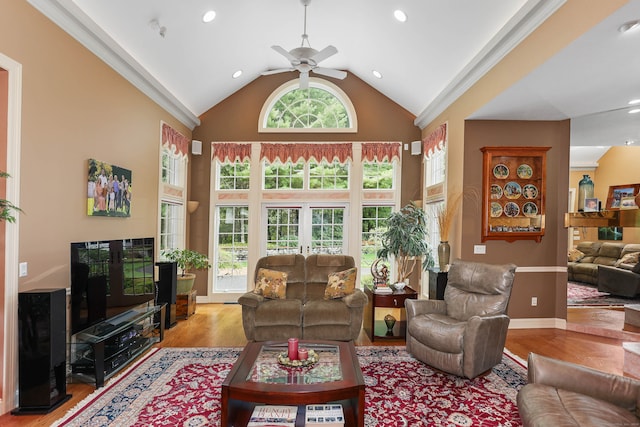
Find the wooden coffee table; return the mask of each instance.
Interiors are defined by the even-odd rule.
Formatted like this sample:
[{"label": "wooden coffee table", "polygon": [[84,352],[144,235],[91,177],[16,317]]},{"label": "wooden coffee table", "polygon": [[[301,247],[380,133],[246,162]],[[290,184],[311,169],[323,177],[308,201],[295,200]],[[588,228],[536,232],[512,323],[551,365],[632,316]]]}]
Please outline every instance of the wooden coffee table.
[{"label": "wooden coffee table", "polygon": [[222,411],[221,426],[246,426],[254,407],[259,404],[274,405],[298,405],[298,414],[296,426],[304,426],[304,404],[335,402],[342,404],[345,417],[345,426],[353,426],[364,427],[364,414],[365,390],[364,381],[353,342],[318,341],[302,340],[298,343],[301,348],[314,349],[319,355],[319,360],[315,365],[305,368],[290,368],[279,365],[276,358],[278,354],[287,350],[287,342],[250,342],[244,349],[222,385],[221,399]]}]

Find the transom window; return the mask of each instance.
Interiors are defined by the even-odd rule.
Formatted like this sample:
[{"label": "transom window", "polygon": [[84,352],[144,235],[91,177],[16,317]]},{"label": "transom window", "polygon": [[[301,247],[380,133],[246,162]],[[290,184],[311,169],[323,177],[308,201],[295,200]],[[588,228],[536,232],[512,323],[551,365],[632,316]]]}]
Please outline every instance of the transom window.
[{"label": "transom window", "polygon": [[264,162],[264,189],[302,189],[304,184],[304,170],[305,162],[301,160],[296,163],[293,163],[289,161],[284,163],[277,161],[272,163]]},{"label": "transom window", "polygon": [[223,163],[217,161],[218,172],[217,177],[218,177],[216,189],[223,190],[234,189],[238,190],[243,189],[249,189],[250,175],[250,165],[248,161],[240,162],[241,161],[230,162],[228,161]]},{"label": "transom window", "polygon": [[328,81],[319,78],[311,77],[309,83],[309,89],[299,89],[299,78],[288,82],[276,89],[266,101],[260,115],[259,132],[284,132],[288,131],[303,132],[357,132],[357,121],[354,108],[350,100],[342,90]]},{"label": "transom window", "polygon": [[325,160],[321,162],[310,161],[309,166],[309,189],[349,189],[349,168],[347,164],[342,164],[335,159],[331,164]]}]

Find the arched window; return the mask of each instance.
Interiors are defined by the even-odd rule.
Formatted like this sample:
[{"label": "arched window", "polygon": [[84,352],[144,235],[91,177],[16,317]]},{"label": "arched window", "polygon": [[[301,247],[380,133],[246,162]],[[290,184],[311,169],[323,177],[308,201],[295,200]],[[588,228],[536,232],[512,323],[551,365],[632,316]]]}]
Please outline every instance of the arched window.
[{"label": "arched window", "polygon": [[299,89],[299,79],[292,80],[282,85],[274,91],[264,104],[259,119],[259,132],[293,132],[300,133],[308,132],[312,133],[335,132],[357,132],[357,120],[354,108],[350,100],[342,90],[330,82],[319,78],[310,78],[308,89]]}]

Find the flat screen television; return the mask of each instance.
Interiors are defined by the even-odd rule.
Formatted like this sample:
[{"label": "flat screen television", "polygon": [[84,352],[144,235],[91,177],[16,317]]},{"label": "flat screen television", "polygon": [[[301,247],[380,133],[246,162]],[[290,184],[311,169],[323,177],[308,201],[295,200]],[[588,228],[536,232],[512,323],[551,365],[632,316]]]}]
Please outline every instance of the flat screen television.
[{"label": "flat screen television", "polygon": [[93,241],[70,243],[71,268],[71,333],[75,334],[91,326],[122,313],[141,304],[155,300],[154,261],[154,238],[133,238],[113,240]]}]

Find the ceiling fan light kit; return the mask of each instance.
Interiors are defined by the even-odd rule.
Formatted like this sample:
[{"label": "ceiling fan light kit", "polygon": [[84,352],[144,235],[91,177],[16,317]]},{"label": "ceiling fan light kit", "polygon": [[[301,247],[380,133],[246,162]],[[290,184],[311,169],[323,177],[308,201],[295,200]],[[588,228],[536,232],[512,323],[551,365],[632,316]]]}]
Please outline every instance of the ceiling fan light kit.
[{"label": "ceiling fan light kit", "polygon": [[288,51],[280,46],[273,45],[272,49],[279,53],[289,60],[290,64],[290,68],[282,68],[263,72],[262,75],[267,75],[285,72],[295,71],[296,70],[300,72],[300,89],[307,89],[309,86],[309,72],[338,79],[344,79],[347,74],[345,71],[321,67],[318,64],[322,61],[339,52],[334,46],[330,45],[319,51],[312,48],[308,40],[307,27],[307,8],[312,0],[300,0],[304,8],[304,24],[301,46]]}]

